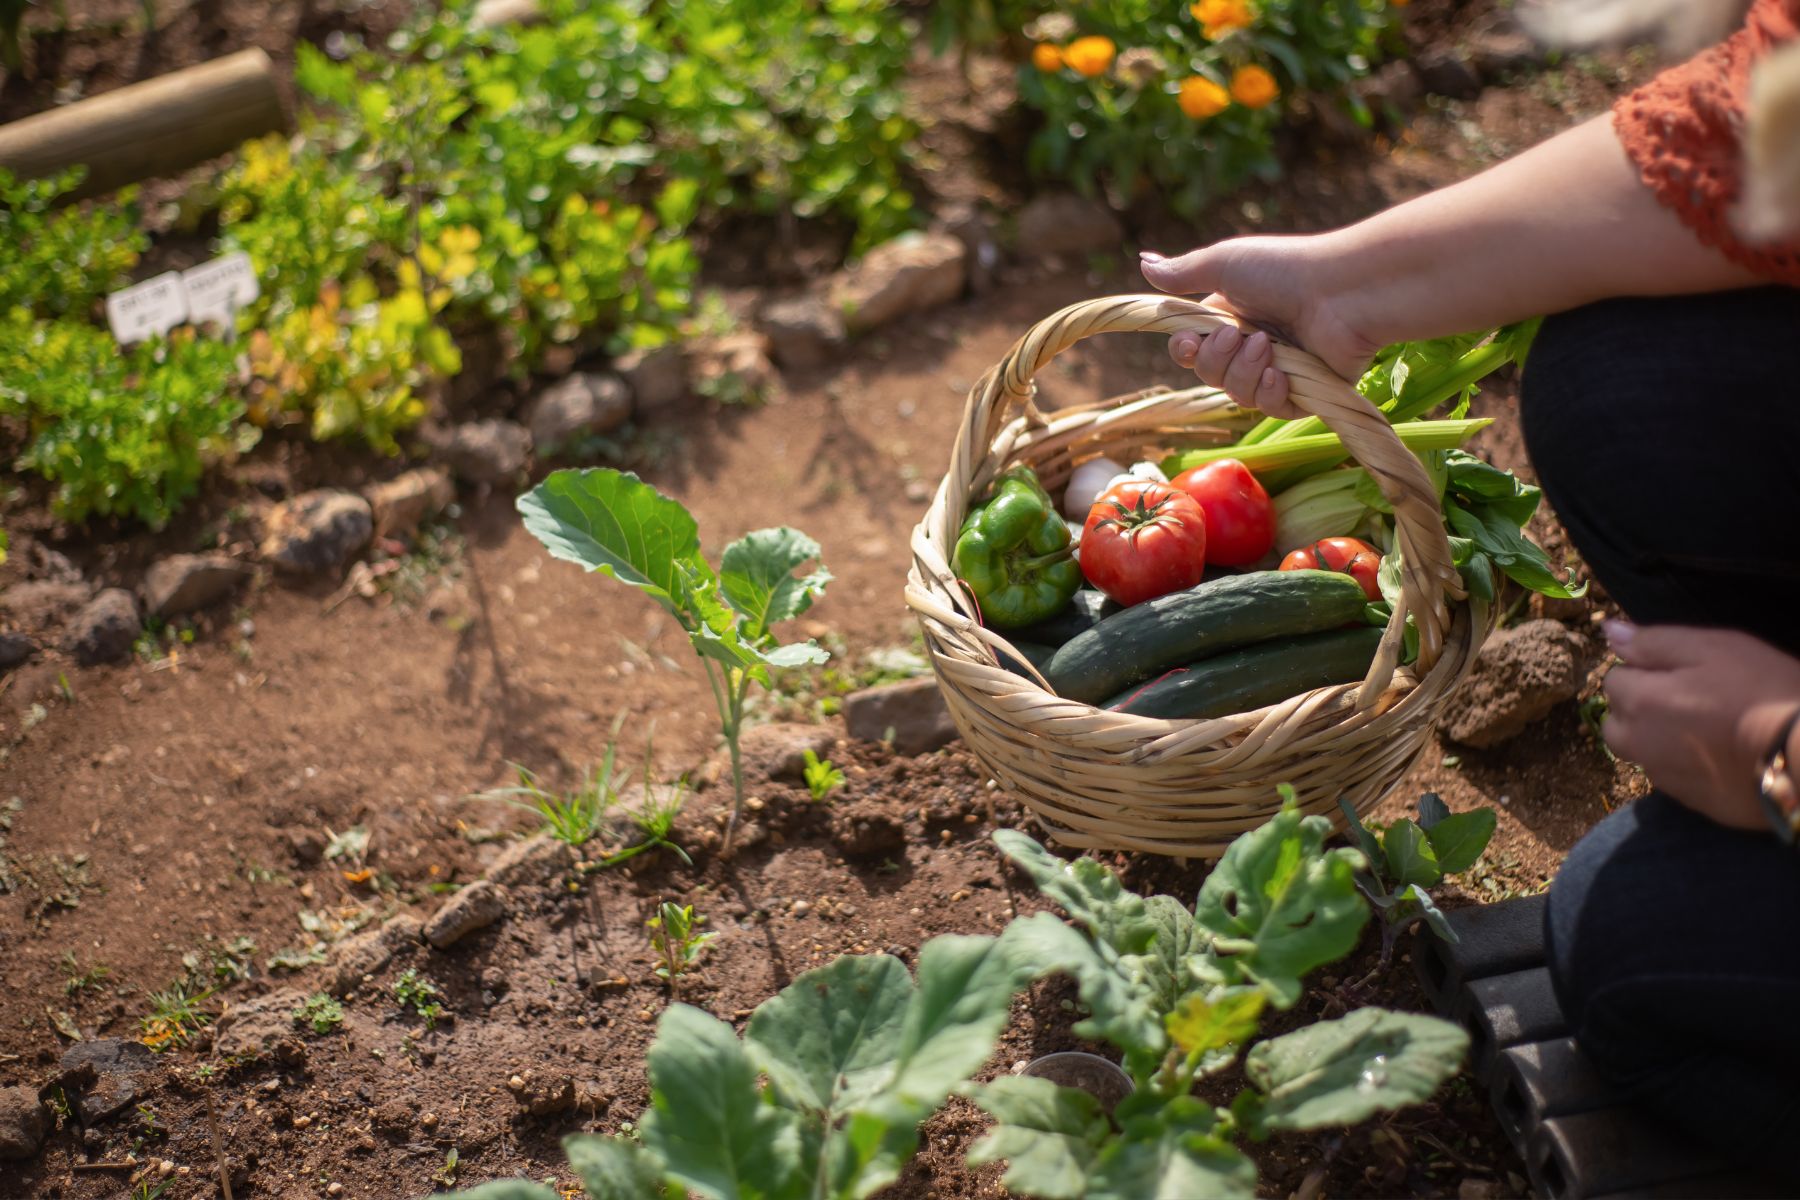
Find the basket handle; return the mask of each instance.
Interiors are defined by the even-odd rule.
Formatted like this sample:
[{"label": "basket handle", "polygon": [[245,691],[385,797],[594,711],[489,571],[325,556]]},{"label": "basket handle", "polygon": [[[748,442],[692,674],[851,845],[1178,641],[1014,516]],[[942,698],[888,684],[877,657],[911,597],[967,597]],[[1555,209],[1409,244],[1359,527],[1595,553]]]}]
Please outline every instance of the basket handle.
[{"label": "basket handle", "polygon": [[[1371,706],[1386,689],[1399,658],[1407,615],[1412,615],[1419,633],[1419,668],[1428,670],[1441,655],[1451,618],[1447,597],[1461,598],[1466,594],[1453,561],[1436,492],[1422,463],[1404,446],[1383,414],[1318,358],[1303,350],[1271,340],[1273,365],[1289,375],[1289,397],[1302,411],[1320,418],[1342,441],[1349,454],[1368,471],[1395,512],[1396,550],[1401,555],[1402,593],[1358,701]],[[962,433],[953,452],[950,477],[971,481],[1007,425],[1023,410],[1043,419],[1033,402],[1033,378],[1059,354],[1084,338],[1110,332],[1146,332],[1170,335],[1188,330],[1204,336],[1226,325],[1242,325],[1235,316],[1187,299],[1153,293],[1096,299],[1071,305],[1036,323],[976,385],[970,395]]]}]

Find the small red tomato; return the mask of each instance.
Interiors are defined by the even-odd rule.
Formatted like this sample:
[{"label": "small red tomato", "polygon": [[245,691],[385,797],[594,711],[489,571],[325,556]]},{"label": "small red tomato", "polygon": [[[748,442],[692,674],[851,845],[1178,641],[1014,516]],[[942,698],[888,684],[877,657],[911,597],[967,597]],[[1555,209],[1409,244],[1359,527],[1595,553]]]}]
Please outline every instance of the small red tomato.
[{"label": "small red tomato", "polygon": [[1378,577],[1382,557],[1374,547],[1358,539],[1346,537],[1332,537],[1290,552],[1282,560],[1279,570],[1319,569],[1346,573],[1358,582],[1368,600],[1377,601],[1381,599]]},{"label": "small red tomato", "polygon": [[1079,553],[1080,564],[1087,579],[1116,602],[1127,606],[1199,584],[1204,571],[1207,534],[1204,513],[1191,497],[1161,482],[1135,479],[1120,483],[1104,491],[1091,509],[1084,527]]},{"label": "small red tomato", "polygon": [[1261,560],[1274,547],[1275,513],[1268,493],[1243,462],[1227,457],[1176,475],[1171,485],[1189,495],[1200,505],[1206,520],[1208,562],[1224,566],[1245,566]]}]

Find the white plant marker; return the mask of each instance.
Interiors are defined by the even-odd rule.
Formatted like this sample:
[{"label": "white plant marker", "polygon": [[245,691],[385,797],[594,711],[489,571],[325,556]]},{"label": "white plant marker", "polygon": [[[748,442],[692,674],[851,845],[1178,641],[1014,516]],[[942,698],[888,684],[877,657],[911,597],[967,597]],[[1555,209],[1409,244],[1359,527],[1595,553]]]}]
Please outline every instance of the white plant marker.
[{"label": "white plant marker", "polygon": [[181,275],[172,270],[111,294],[106,298],[106,309],[110,328],[121,345],[128,345],[152,336],[164,335],[188,319],[188,302]]}]

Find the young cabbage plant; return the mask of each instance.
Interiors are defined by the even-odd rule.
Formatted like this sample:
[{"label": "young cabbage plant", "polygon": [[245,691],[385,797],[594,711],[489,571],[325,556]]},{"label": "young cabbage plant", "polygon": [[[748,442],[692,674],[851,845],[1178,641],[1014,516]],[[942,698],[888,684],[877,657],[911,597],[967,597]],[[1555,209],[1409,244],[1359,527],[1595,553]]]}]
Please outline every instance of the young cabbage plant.
[{"label": "young cabbage plant", "polygon": [[1494,809],[1482,808],[1453,814],[1435,793],[1423,793],[1419,802],[1419,819],[1402,818],[1384,827],[1366,827],[1348,800],[1339,800],[1349,830],[1369,865],[1355,877],[1358,887],[1383,916],[1381,955],[1376,970],[1386,967],[1399,934],[1422,920],[1442,938],[1455,943],[1457,936],[1427,892],[1448,876],[1466,871],[1478,861],[1496,829],[1497,817]]},{"label": "young cabbage plant", "polygon": [[782,644],[772,627],[805,613],[832,577],[821,563],[803,576],[794,572],[820,558],[819,544],[799,530],[783,527],[754,531],[726,547],[716,571],[701,554],[697,522],[683,506],[632,474],[608,468],[556,471],[516,502],[526,527],[553,555],[641,590],[677,620],[703,664],[714,695],[731,760],[734,803],[725,843],[728,849],[744,802],[740,740],[750,688],[771,685],[771,670],[819,665],[830,657],[814,640]]},{"label": "young cabbage plant", "polygon": [[[643,1200],[697,1196],[715,1200],[860,1200],[893,1183],[918,1146],[917,1127],[986,1062],[1005,1023],[1012,997],[1033,972],[1003,938],[948,935],[932,939],[920,952],[916,983],[900,960],[886,955],[846,956],[801,976],[754,1011],[741,1040],[729,1025],[695,1008],[676,1003],[663,1013],[648,1058],[651,1104],[639,1123],[640,1139],[575,1135],[564,1140],[571,1167],[592,1200]],[[464,1200],[557,1200],[555,1191],[526,1181],[503,1181],[458,1194]]]},{"label": "young cabbage plant", "polygon": [[[1234,1142],[1282,1131],[1342,1127],[1426,1099],[1459,1069],[1468,1041],[1461,1028],[1436,1018],[1368,1008],[1252,1044],[1264,1010],[1289,1008],[1301,998],[1305,974],[1352,951],[1369,914],[1353,877],[1366,866],[1361,850],[1324,847],[1332,826],[1323,816],[1302,816],[1291,804],[1267,824],[1235,840],[1206,881],[1192,910],[1170,896],[1141,897],[1125,890],[1109,870],[1087,858],[1065,863],[1017,831],[996,833],[999,848],[1074,918],[1075,928],[1050,919],[1014,923],[1007,933],[1026,960],[1073,975],[1091,1016],[1075,1027],[1079,1035],[1117,1046],[1135,1090],[1109,1114],[1088,1093],[1030,1076],[1008,1076],[966,1090],[998,1123],[970,1151],[971,1163],[1009,1162],[1003,1183],[1016,1193],[1053,1200],[1136,1200],[1150,1196],[1254,1197],[1256,1167]],[[1228,1106],[1216,1106],[1192,1094],[1196,1080],[1231,1066],[1242,1056],[1247,1085]]]}]

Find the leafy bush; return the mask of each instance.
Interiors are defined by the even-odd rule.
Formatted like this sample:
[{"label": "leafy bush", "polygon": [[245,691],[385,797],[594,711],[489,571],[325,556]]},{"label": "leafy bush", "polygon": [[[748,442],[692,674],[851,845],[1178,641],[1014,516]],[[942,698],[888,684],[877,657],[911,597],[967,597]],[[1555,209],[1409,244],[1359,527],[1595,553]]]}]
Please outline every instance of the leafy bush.
[{"label": "leafy bush", "polygon": [[103,295],[125,285],[148,240],[137,226],[134,188],[121,191],[108,203],[89,202],[58,208],[57,199],[72,190],[85,174],[85,168],[73,168],[49,178],[22,181],[0,166],[0,244],[7,252],[0,260],[0,315],[19,307],[40,318],[75,317],[85,319]]},{"label": "leafy bush", "polygon": [[129,516],[159,528],[195,490],[208,461],[237,448],[244,403],[234,388],[235,352],[230,346],[179,331],[174,337],[121,350],[105,330],[74,320],[34,321],[20,308],[0,317],[0,414],[21,417],[28,431],[26,447],[16,463],[54,483],[53,506],[60,517],[79,521],[91,515]]},{"label": "leafy bush", "polygon": [[[998,939],[944,935],[921,948],[916,986],[898,961],[883,955],[844,958],[804,975],[756,1010],[741,1041],[720,1020],[678,1004],[665,1011],[649,1059],[652,1106],[642,1119],[642,1140],[574,1136],[564,1142],[572,1168],[593,1200],[663,1196],[864,1197],[893,1181],[916,1146],[918,1124],[953,1093],[968,1095],[998,1122],[971,1150],[970,1162],[1009,1161],[1004,1183],[1018,1193],[1054,1199],[1136,1200],[1151,1196],[1254,1197],[1257,1171],[1234,1140],[1347,1125],[1427,1098],[1458,1069],[1468,1042],[1461,1028],[1435,1018],[1367,1008],[1250,1045],[1265,1010],[1295,1005],[1306,974],[1353,949],[1370,914],[1353,877],[1368,864],[1357,848],[1326,849],[1330,823],[1289,806],[1266,825],[1237,839],[1208,878],[1193,909],[1168,896],[1137,897],[1093,859],[1060,860],[1020,833],[996,833],[1001,849],[1075,919],[1073,928],[1046,912],[1012,921]],[[1089,1093],[1024,1075],[968,1084],[992,1050],[1013,996],[1025,983],[1059,971],[1074,975],[1090,1016],[1074,1032],[1118,1047],[1135,1090],[1108,1115]],[[1247,1085],[1227,1107],[1194,1096],[1195,1081],[1230,1068],[1241,1056]],[[466,1200],[552,1200],[549,1189],[515,1180],[462,1192]]]},{"label": "leafy bush", "polygon": [[[1038,16],[1022,30],[1034,43],[1030,61],[1020,69],[1020,97],[1045,118],[1029,149],[1028,164],[1037,175],[1066,181],[1089,195],[1103,188],[1121,205],[1154,187],[1178,213],[1192,216],[1209,200],[1255,177],[1272,178],[1279,172],[1272,145],[1273,130],[1295,96],[1303,94],[1358,106],[1346,86],[1376,57],[1391,8],[1387,0],[1197,0],[1187,5],[1155,0],[1098,0]],[[1001,14],[1017,20],[1020,10],[1007,4]],[[985,18],[970,17],[963,24],[977,30]]]}]

